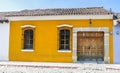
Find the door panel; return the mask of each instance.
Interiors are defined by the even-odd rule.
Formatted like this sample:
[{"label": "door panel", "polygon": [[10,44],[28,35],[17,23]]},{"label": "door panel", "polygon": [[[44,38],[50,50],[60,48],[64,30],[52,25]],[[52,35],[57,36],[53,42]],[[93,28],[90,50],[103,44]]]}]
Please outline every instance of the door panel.
[{"label": "door panel", "polygon": [[102,32],[78,32],[77,35],[78,33],[77,40],[78,38],[77,43],[77,51],[78,61],[103,61],[104,53],[104,33]]}]

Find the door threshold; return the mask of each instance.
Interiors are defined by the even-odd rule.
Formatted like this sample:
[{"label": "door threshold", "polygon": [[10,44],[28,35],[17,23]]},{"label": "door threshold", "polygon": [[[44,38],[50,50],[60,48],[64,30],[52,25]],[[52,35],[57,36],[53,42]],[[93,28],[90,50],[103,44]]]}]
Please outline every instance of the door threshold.
[{"label": "door threshold", "polygon": [[90,64],[88,63],[97,64],[105,64],[104,61],[77,61],[77,63]]}]

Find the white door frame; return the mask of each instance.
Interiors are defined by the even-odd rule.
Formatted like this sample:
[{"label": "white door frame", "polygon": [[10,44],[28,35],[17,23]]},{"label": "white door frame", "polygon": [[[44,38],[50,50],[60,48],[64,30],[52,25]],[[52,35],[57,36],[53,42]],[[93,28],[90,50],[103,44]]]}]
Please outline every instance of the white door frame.
[{"label": "white door frame", "polygon": [[101,27],[97,28],[87,27],[89,28],[73,28],[73,51],[72,58],[73,62],[77,62],[77,32],[82,31],[82,32],[87,31],[91,32],[94,31],[103,31],[104,33],[104,63],[110,63],[109,50],[109,28],[105,27]]}]

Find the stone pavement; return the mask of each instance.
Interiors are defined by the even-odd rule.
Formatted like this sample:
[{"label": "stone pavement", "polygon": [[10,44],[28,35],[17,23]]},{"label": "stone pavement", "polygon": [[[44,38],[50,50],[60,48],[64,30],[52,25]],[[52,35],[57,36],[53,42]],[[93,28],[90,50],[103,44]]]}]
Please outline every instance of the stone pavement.
[{"label": "stone pavement", "polygon": [[116,64],[101,64],[87,63],[81,64],[83,63],[59,63],[43,62],[0,62],[0,73],[120,73],[120,65]]}]

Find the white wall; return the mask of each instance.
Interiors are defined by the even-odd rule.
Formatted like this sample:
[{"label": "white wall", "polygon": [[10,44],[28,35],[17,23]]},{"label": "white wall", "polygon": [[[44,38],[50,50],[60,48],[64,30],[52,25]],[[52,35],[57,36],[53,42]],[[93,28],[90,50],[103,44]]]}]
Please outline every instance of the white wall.
[{"label": "white wall", "polygon": [[5,61],[9,60],[9,55],[8,57],[9,53],[9,35],[10,29],[9,25],[10,27],[9,23],[0,23],[0,61]]},{"label": "white wall", "polygon": [[[114,40],[114,63],[116,64],[120,64],[120,28],[120,24],[116,24],[118,25],[115,25],[113,29],[115,30],[113,30]],[[117,34],[118,32],[119,34]]]}]

